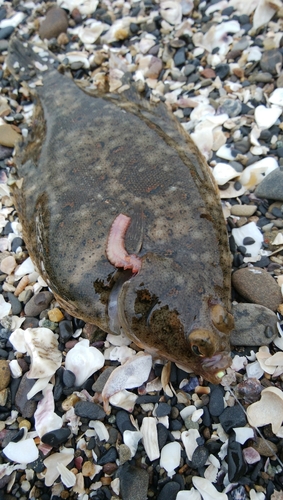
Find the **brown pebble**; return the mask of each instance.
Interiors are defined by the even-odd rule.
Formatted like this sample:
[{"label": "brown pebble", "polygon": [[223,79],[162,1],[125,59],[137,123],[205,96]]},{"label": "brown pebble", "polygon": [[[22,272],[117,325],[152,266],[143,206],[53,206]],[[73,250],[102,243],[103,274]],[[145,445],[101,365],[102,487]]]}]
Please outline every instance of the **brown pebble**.
[{"label": "brown pebble", "polygon": [[71,13],[71,17],[72,17],[76,24],[78,24],[82,22],[82,17],[80,12],[78,8],[74,8]]},{"label": "brown pebble", "polygon": [[278,449],[277,448],[276,444],[268,440],[261,438],[257,438],[257,441],[251,446],[260,453],[259,454],[266,457],[271,457],[275,455],[273,454],[276,454]]},{"label": "brown pebble", "polygon": [[60,34],[57,39],[57,41],[60,46],[65,45],[67,45],[69,43],[69,39],[66,33],[60,33]]},{"label": "brown pebble", "polygon": [[6,404],[9,392],[8,388],[6,388],[1,390],[0,391],[0,406],[4,407]]},{"label": "brown pebble", "polygon": [[17,142],[21,139],[21,135],[16,131],[12,125],[8,124],[3,124],[5,125],[1,125],[0,132],[0,145],[13,148]]},{"label": "brown pebble", "polygon": [[11,376],[10,373],[9,362],[5,360],[0,360],[0,391],[7,388],[9,385]]},{"label": "brown pebble", "polygon": [[101,477],[100,482],[101,480],[102,485],[106,485],[107,486],[111,484],[112,480],[112,478],[110,477]]},{"label": "brown pebble", "polygon": [[54,308],[48,311],[48,317],[50,321],[55,322],[59,322],[63,320],[64,319],[64,315],[63,314],[59,308]]},{"label": "brown pebble", "polygon": [[19,428],[23,428],[24,427],[28,429],[26,430],[30,430],[31,426],[31,424],[28,420],[24,419],[19,423]]},{"label": "brown pebble", "polygon": [[210,387],[206,386],[196,386],[195,389],[195,393],[198,394],[210,394],[211,390],[210,391]]},{"label": "brown pebble", "polygon": [[280,288],[274,279],[270,275],[268,272],[261,268],[253,267],[249,267],[240,269],[233,273],[232,278],[232,283],[234,287],[241,296],[249,302],[262,305],[274,311],[276,311],[278,307],[282,302],[282,298]]},{"label": "brown pebble", "polygon": [[62,403],[62,409],[65,411],[67,411],[73,407],[74,407],[77,402],[80,401],[80,398],[74,394],[70,394]]},{"label": "brown pebble", "polygon": [[42,40],[47,39],[56,38],[62,33],[66,33],[68,26],[68,20],[66,12],[62,9],[56,6],[51,8],[48,10],[45,18],[42,22],[39,29],[39,35]]},{"label": "brown pebble", "polygon": [[82,467],[82,472],[83,476],[88,477],[90,477],[94,475],[95,473],[95,465],[94,463],[90,461],[85,461]]},{"label": "brown pebble", "polygon": [[215,78],[216,76],[216,75],[215,71],[211,68],[206,68],[200,72],[200,75],[204,77],[205,78]]},{"label": "brown pebble", "polygon": [[112,475],[117,469],[118,468],[116,464],[114,463],[106,463],[103,467],[103,472],[108,475]]}]

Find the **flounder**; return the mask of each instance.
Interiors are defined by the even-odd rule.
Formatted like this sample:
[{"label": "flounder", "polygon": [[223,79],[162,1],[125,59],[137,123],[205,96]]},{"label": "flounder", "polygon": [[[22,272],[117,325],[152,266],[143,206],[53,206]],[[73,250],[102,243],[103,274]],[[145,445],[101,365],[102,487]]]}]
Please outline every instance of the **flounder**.
[{"label": "flounder", "polygon": [[[122,330],[138,345],[157,355],[166,358],[214,383],[218,383],[225,368],[230,364],[229,334],[234,325],[230,311],[230,257],[224,220],[217,190],[206,162],[189,136],[163,104],[154,107],[137,98],[133,101],[114,95],[90,95],[80,89],[71,78],[58,72],[53,66],[48,53],[36,54],[31,46],[15,38],[11,41],[7,66],[19,81],[42,77],[42,84],[34,88],[35,110],[32,126],[28,136],[18,148],[16,157],[18,177],[23,179],[21,188],[14,186],[14,194],[26,244],[32,258],[62,307],[73,315],[98,326],[104,331],[118,333]],[[109,260],[106,253],[111,228],[120,214],[128,218],[130,226],[120,234],[127,255],[135,253],[140,265],[137,270],[118,270]],[[111,238],[110,246],[115,248],[115,239]]]}]

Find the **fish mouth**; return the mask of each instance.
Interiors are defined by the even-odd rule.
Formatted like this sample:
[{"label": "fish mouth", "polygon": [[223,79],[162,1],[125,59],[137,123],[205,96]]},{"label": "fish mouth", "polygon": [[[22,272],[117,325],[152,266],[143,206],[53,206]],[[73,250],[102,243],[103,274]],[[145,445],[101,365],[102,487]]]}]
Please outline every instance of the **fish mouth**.
[{"label": "fish mouth", "polygon": [[222,352],[218,353],[215,353],[213,356],[209,357],[202,358],[201,361],[202,374],[205,379],[213,383],[220,383],[222,378],[225,374],[225,370],[231,365],[232,359],[229,352]]}]

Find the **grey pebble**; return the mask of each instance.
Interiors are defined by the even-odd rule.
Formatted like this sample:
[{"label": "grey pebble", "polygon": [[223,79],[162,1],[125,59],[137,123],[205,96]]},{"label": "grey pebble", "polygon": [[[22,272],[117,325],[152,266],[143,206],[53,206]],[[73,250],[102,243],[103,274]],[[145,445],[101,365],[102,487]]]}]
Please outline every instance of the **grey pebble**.
[{"label": "grey pebble", "polygon": [[178,493],[180,489],[180,485],[178,482],[174,481],[168,481],[163,487],[157,498],[157,500],[166,500],[170,499],[171,500],[175,500]]},{"label": "grey pebble", "polygon": [[232,275],[232,285],[241,296],[248,302],[255,304],[259,304],[268,308],[275,312],[282,301],[282,297],[280,288],[274,278],[265,270],[258,267],[251,267],[253,268],[246,267],[235,271]]},{"label": "grey pebble", "polygon": [[255,195],[260,198],[265,198],[279,201],[283,201],[283,170],[277,168],[267,175],[257,187],[255,191]]},{"label": "grey pebble", "polygon": [[78,416],[87,418],[97,420],[103,419],[106,415],[106,414],[101,406],[95,403],[88,401],[79,401],[75,406],[75,414]]},{"label": "grey pebble", "polygon": [[[1,53],[7,50],[9,45],[9,44],[8,40],[4,39],[3,39],[1,40],[0,41],[0,53]],[[6,149],[8,149],[7,147]],[[9,149],[11,149],[10,147]]]},{"label": "grey pebble", "polygon": [[64,370],[63,375],[63,382],[66,387],[73,387],[75,384],[76,375],[73,372],[69,370]]},{"label": "grey pebble", "polygon": [[103,454],[98,458],[97,463],[100,465],[104,465],[108,463],[115,462],[118,457],[118,454],[115,446],[112,446]]},{"label": "grey pebble", "polygon": [[98,378],[94,383],[92,387],[92,390],[95,392],[102,392],[106,382],[113,371],[116,367],[114,366],[109,366],[100,374]]},{"label": "grey pebble", "polygon": [[6,26],[8,27],[1,28],[0,31],[0,40],[6,39],[10,37],[10,36],[13,32],[14,31],[14,27],[12,26]]},{"label": "grey pebble", "polygon": [[[149,482],[149,475],[147,471],[143,469],[125,463],[125,464],[118,468],[117,474],[120,480],[120,492],[122,500],[147,500],[147,493]],[[170,497],[166,496],[166,500]]]},{"label": "grey pebble", "polygon": [[21,413],[22,417],[27,418],[31,418],[34,414],[37,407],[37,402],[33,400],[28,400],[27,395],[33,386],[36,380],[27,378],[27,374],[24,374],[20,382],[20,384],[16,393],[15,400],[15,404],[17,408]]},{"label": "grey pebble", "polygon": [[270,344],[277,334],[277,315],[269,309],[261,305],[245,303],[240,303],[232,306],[232,310],[234,317],[235,327],[231,334],[231,344],[235,346],[261,346]]},{"label": "grey pebble", "polygon": [[166,403],[159,403],[155,411],[157,417],[160,417],[169,415],[171,411],[171,406],[170,406]]},{"label": "grey pebble", "polygon": [[210,415],[217,417],[223,412],[224,408],[224,398],[223,400],[224,392],[221,386],[215,386],[212,391],[210,395],[208,407]]},{"label": "grey pebble", "polygon": [[186,76],[190,76],[196,69],[195,65],[191,64],[186,64],[188,65],[184,66],[184,75]]},{"label": "grey pebble", "polygon": [[232,407],[226,407],[222,413],[219,417],[219,420],[225,432],[228,433],[232,430],[233,427],[243,427],[245,426],[247,422],[245,414],[243,410],[240,406],[236,405]]},{"label": "grey pebble", "polygon": [[208,458],[209,454],[210,454],[208,449],[203,445],[199,446],[198,446],[193,453],[191,462],[191,466],[193,469],[197,469],[204,466]]},{"label": "grey pebble", "polygon": [[229,117],[235,117],[240,115],[241,114],[242,106],[241,102],[238,100],[230,99],[226,99],[222,105],[220,106],[222,114],[223,113],[227,113]]},{"label": "grey pebble", "polygon": [[22,309],[22,304],[19,300],[12,292],[8,292],[7,295],[8,298],[11,305],[13,315],[18,315],[21,313]]},{"label": "grey pebble", "polygon": [[24,311],[27,316],[38,316],[42,311],[48,307],[53,298],[53,294],[51,292],[45,291],[44,292],[40,292],[32,297],[26,304],[25,307]]},{"label": "grey pebble", "polygon": [[260,66],[263,72],[270,72],[271,74],[276,75],[277,73],[277,69],[278,65],[282,65],[283,58],[281,53],[280,50],[276,49],[271,49],[273,50],[264,51],[262,55],[262,57],[260,61]]},{"label": "grey pebble", "polygon": [[237,50],[242,51],[246,49],[250,44],[250,40],[246,37],[244,37],[239,40],[239,41],[234,44],[233,45],[233,50]]}]

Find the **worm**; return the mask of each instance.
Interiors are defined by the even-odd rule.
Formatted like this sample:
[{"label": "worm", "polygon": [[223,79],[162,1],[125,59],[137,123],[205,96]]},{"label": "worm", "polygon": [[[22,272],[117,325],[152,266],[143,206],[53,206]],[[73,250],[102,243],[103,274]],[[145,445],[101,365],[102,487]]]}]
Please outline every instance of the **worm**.
[{"label": "worm", "polygon": [[134,274],[138,273],[141,268],[141,259],[134,254],[130,255],[126,251],[124,242],[126,233],[131,221],[131,218],[123,214],[119,214],[115,219],[110,229],[108,238],[107,242],[106,253],[107,257],[111,264],[118,268],[121,267],[125,269],[131,269]]}]

